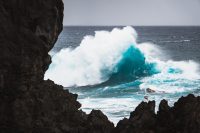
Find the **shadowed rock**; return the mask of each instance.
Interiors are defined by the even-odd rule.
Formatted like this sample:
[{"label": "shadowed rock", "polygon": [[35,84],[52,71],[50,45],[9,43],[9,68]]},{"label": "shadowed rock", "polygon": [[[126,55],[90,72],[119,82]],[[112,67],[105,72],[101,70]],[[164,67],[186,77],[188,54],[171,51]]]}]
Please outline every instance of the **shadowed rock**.
[{"label": "shadowed rock", "polygon": [[151,101],[147,103],[145,102],[143,102],[138,105],[138,107],[136,107],[135,111],[132,112],[129,119],[126,119],[126,118],[118,123],[116,128],[115,128],[114,132],[119,133],[132,133],[130,132],[137,133],[144,133],[142,132],[148,133],[152,133],[155,128],[156,117],[155,112],[155,101]]},{"label": "shadowed rock", "polygon": [[162,101],[159,108],[160,108],[157,115],[157,127],[156,131],[158,132],[167,133],[191,133],[199,133],[200,131],[200,97],[195,97],[194,95],[190,94],[186,97],[182,97],[173,105],[175,106],[170,108],[169,106],[168,106],[166,101]]},{"label": "shadowed rock", "polygon": [[154,112],[155,106],[155,101],[151,102],[151,101],[147,103],[143,102],[132,112],[130,117],[131,118],[127,119],[126,118],[118,123],[113,133],[199,133],[200,131],[200,97],[195,97],[195,96],[191,94],[186,97],[181,97],[174,105],[174,107],[169,107],[167,102],[166,100],[162,100],[159,106],[159,110],[156,115]]},{"label": "shadowed rock", "polygon": [[[51,80],[45,81],[43,80],[44,74],[51,62],[51,58],[48,54],[49,50],[53,47],[63,27],[62,23],[63,19],[63,4],[62,0],[1,0],[0,4],[0,62],[0,133],[58,133],[65,132],[76,133],[87,132],[88,128],[88,122],[90,118],[83,112],[78,109],[82,106],[77,101],[77,95],[71,94],[67,90],[63,90],[63,87],[55,84]],[[111,122],[108,121],[103,114],[99,116],[97,112],[97,120],[91,125],[98,125],[98,128],[90,128],[91,132],[101,131],[109,131],[114,127]],[[95,111],[91,117],[95,119]],[[111,125],[106,127],[106,129],[104,130],[105,125]]]},{"label": "shadowed rock", "polygon": [[87,126],[87,133],[94,133],[95,130],[95,133],[110,133],[112,130],[114,126],[114,124],[113,123],[109,123],[108,120],[108,118],[99,110],[92,110],[90,114],[88,115],[87,124],[86,122]]}]

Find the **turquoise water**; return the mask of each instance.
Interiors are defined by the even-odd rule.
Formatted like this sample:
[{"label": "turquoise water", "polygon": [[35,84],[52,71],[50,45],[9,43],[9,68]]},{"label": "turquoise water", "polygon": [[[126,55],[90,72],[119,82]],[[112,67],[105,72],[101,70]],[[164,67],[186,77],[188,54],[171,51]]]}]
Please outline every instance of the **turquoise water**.
[{"label": "turquoise water", "polygon": [[[107,114],[110,120],[116,123],[124,117],[128,117],[130,112],[142,101],[144,100],[144,96],[148,96],[150,100],[155,100],[157,105],[159,104],[160,100],[167,99],[172,106],[176,100],[181,96],[183,96],[192,93],[199,96],[200,88],[200,82],[199,65],[198,61],[191,59],[174,60],[173,58],[167,58],[166,50],[164,50],[155,44],[149,43],[138,43],[136,31],[131,27],[122,28],[106,31],[98,31],[92,36],[87,36],[81,41],[79,46],[72,48],[67,47],[58,52],[52,54],[53,59],[49,69],[44,78],[49,78],[55,81],[55,82],[64,86],[72,92],[79,94],[78,99],[82,105],[82,109],[88,113],[93,109],[100,109]],[[155,93],[147,93],[146,90],[148,88],[154,89]],[[189,43],[189,41],[179,41],[179,43]]]}]

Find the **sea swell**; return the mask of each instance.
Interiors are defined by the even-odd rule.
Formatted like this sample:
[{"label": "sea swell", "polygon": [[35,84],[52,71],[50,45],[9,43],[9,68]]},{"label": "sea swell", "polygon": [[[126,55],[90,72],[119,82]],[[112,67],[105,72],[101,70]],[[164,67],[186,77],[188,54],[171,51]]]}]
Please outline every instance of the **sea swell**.
[{"label": "sea swell", "polygon": [[[62,85],[66,87],[79,86],[92,86],[100,84],[104,86],[115,86],[132,82],[139,80],[141,83],[138,85],[140,89],[144,89],[148,87],[152,88],[159,91],[170,86],[173,89],[169,91],[165,90],[163,91],[170,92],[175,92],[187,89],[191,86],[195,86],[193,82],[199,82],[199,65],[193,61],[176,61],[170,60],[164,61],[160,59],[162,51],[153,44],[149,43],[137,44],[137,34],[135,30],[131,27],[125,27],[121,29],[115,27],[111,32],[105,31],[96,31],[94,36],[86,36],[78,47],[74,49],[66,48],[57,53],[53,56],[52,63],[49,68],[45,75],[45,79],[51,79],[57,83]],[[161,90],[157,87],[160,85]],[[184,86],[183,84],[189,84]]]},{"label": "sea swell", "polygon": [[[111,32],[105,31],[96,31],[94,36],[85,36],[80,45],[74,49],[67,48],[63,49],[59,52],[52,55],[52,63],[45,75],[45,79],[50,79],[57,83],[64,86],[72,92],[79,95],[78,100],[82,105],[82,109],[88,113],[93,109],[101,109],[115,124],[124,117],[128,117],[130,112],[148,95],[148,100],[155,100],[158,107],[159,100],[164,99],[168,100],[170,106],[174,104],[174,102],[181,96],[189,94],[187,93],[199,94],[200,90],[199,64],[191,60],[178,61],[174,61],[170,59],[166,59],[166,53],[156,45],[149,43],[137,43],[137,32],[131,27],[125,27],[121,29],[115,27]],[[156,92],[150,94],[146,93],[146,88],[150,88]]]},{"label": "sea swell", "polygon": [[160,72],[159,71],[158,69],[157,71],[156,64],[157,63],[147,62],[145,56],[140,50],[141,49],[136,48],[135,45],[131,45],[122,55],[122,56],[121,60],[117,63],[114,69],[116,70],[114,71],[113,71],[108,81],[106,81],[107,85],[115,85],[124,83],[133,81],[143,77],[152,75]]}]

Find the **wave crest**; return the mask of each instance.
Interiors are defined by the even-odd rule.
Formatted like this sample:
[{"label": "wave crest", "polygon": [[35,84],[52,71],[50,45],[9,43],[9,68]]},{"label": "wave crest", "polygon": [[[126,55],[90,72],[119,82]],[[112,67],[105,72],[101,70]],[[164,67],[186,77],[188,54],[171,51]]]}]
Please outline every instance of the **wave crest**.
[{"label": "wave crest", "polygon": [[[63,49],[59,52],[54,55],[52,59],[52,63],[49,68],[45,75],[45,79],[50,79],[66,87],[75,86],[83,86],[100,84],[105,82],[109,84],[119,84],[125,82],[129,82],[142,77],[160,73],[164,75],[163,73],[170,74],[182,74],[187,73],[189,67],[183,63],[182,65],[175,65],[180,63],[173,62],[169,62],[160,61],[157,54],[161,51],[152,44],[148,43],[141,44],[137,44],[136,40],[137,38],[137,34],[135,30],[131,27],[125,27],[121,29],[115,28],[110,32],[106,31],[96,31],[94,36],[86,36],[78,47],[74,49]],[[193,75],[195,75],[196,70],[191,70]]]}]

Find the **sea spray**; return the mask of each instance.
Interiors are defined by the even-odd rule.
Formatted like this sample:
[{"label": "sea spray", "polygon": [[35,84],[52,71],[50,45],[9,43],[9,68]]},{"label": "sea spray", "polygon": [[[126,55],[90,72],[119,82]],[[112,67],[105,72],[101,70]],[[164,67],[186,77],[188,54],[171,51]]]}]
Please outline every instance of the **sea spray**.
[{"label": "sea spray", "polygon": [[[85,36],[81,43],[77,48],[73,49],[67,48],[62,50],[54,55],[52,59],[52,63],[49,68],[45,75],[45,79],[51,79],[57,83],[62,85],[66,87],[75,86],[82,86],[95,85],[105,83],[106,86],[116,85],[123,84],[127,82],[133,82],[138,79],[141,81],[140,88],[143,89],[150,87],[158,90],[158,85],[168,85],[163,87],[163,88],[169,85],[178,87],[180,91],[185,88],[179,88],[180,85],[178,85],[180,80],[184,81],[184,83],[194,79],[199,79],[198,64],[192,61],[179,61],[179,62],[170,60],[168,61],[163,61],[160,59],[162,51],[153,44],[147,43],[137,44],[137,34],[135,30],[131,27],[125,27],[121,29],[115,27],[111,32],[105,31],[96,31],[94,36]],[[165,83],[166,79],[170,79],[170,83],[166,82]],[[174,88],[174,91],[177,91],[177,88]]]},{"label": "sea spray", "polygon": [[126,27],[122,29],[115,28],[111,32],[105,31],[99,31],[95,32],[95,36],[86,36],[78,47],[74,49],[63,49],[58,53],[53,56],[52,63],[48,71],[46,72],[45,77],[46,79],[49,78],[53,80],[57,83],[66,86],[64,87],[75,86],[82,86],[99,84],[109,80],[110,78],[115,79],[119,82],[128,80],[129,81],[137,79],[139,77],[147,75],[152,74],[151,70],[155,71],[154,65],[149,62],[146,62],[146,58],[142,51],[138,47],[136,40],[137,36],[136,31],[131,27]]},{"label": "sea spray", "polygon": [[[136,39],[137,35],[132,27],[127,27],[122,29],[114,29],[110,32],[104,31],[99,31],[95,33],[95,36],[86,36],[78,47],[74,49],[66,48],[68,49],[62,49],[60,52],[52,54],[53,58],[52,63],[45,75],[45,79],[49,78],[60,84],[67,86],[73,86],[68,88],[70,91],[79,95],[78,100],[82,105],[82,109],[88,113],[93,109],[100,109],[107,115],[109,119],[116,123],[125,117],[129,117],[131,111],[143,100],[145,95],[148,95],[149,100],[155,100],[157,106],[160,100],[164,99],[168,100],[169,105],[172,105],[181,96],[191,93],[198,95],[200,94],[199,65],[195,62],[191,60],[181,61],[173,61],[165,57],[167,56],[158,46],[158,45],[147,43],[138,44]],[[156,91],[155,93],[147,94],[144,92],[148,87]],[[103,84],[103,86],[96,85],[98,84]],[[178,44],[173,45],[178,47]]]}]

